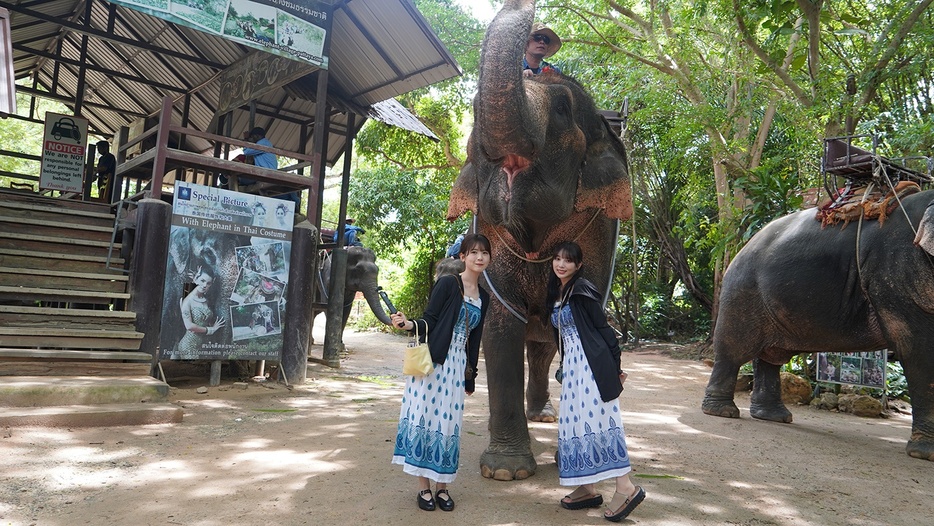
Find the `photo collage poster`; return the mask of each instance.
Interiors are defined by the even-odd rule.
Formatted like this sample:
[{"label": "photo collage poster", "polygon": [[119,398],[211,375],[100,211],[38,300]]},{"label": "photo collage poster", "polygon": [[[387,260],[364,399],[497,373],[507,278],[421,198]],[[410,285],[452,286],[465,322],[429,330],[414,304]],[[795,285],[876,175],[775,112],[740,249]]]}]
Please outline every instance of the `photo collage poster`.
[{"label": "photo collage poster", "polygon": [[160,353],[163,359],[189,359],[278,360],[281,354],[294,214],[294,202],[176,181],[163,305]]},{"label": "photo collage poster", "polygon": [[327,34],[331,29],[333,9],[330,3],[314,0],[111,0],[116,4],[177,24],[222,37],[270,53],[309,63],[324,69],[328,69],[328,59],[324,50]]},{"label": "photo collage poster", "polygon": [[818,358],[817,381],[844,384],[849,384],[882,389],[885,385],[885,379],[887,355],[887,350],[869,352],[837,353],[817,353]]}]

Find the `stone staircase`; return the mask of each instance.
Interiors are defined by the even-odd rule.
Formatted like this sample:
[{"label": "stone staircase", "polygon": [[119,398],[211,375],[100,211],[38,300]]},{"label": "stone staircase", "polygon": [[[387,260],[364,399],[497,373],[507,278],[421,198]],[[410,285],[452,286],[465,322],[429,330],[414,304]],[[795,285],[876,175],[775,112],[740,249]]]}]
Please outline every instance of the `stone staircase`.
[{"label": "stone staircase", "polygon": [[135,330],[135,314],[124,310],[129,298],[119,242],[111,247],[114,217],[107,205],[41,197],[31,194],[0,191],[0,426],[44,425],[61,426],[131,425],[181,421],[182,409],[167,403],[168,385],[150,376],[152,357],[138,349],[144,334]]}]

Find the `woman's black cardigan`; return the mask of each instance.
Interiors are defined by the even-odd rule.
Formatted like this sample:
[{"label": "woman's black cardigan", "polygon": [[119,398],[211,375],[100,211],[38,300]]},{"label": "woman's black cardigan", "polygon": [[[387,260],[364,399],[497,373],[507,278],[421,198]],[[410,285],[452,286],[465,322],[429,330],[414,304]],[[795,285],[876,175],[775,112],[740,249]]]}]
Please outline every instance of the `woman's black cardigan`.
[{"label": "woman's black cardigan", "polygon": [[[459,275],[447,275],[440,278],[433,286],[427,306],[421,318],[411,320],[418,328],[418,332],[423,342],[427,327],[429,348],[433,363],[441,364],[445,361],[452,338],[455,325],[459,320],[461,308],[463,303],[462,282]],[[476,329],[470,330],[467,346],[468,364],[473,371],[477,371],[480,343],[485,316],[490,303],[489,293],[482,288],[478,288],[481,301],[480,323]],[[475,379],[471,378],[465,382],[465,392],[473,393],[475,386]]]},{"label": "woman's black cardigan", "polygon": [[[621,354],[619,343],[614,330],[609,326],[603,309],[601,297],[594,284],[583,278],[575,280],[568,300],[571,310],[573,319],[592,373],[603,401],[608,402],[619,397],[622,391],[622,386],[619,378]],[[554,332],[563,356],[563,348],[557,327]]]}]

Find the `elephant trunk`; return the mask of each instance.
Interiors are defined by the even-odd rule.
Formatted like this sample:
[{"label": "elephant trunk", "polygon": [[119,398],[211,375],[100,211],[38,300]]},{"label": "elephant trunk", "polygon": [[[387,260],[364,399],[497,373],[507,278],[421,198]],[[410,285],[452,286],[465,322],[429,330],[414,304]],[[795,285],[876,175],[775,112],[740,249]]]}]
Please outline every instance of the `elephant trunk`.
[{"label": "elephant trunk", "polygon": [[387,325],[393,325],[390,318],[383,308],[378,293],[378,289],[375,285],[364,287],[362,291],[365,298],[371,310],[378,319],[383,323]]},{"label": "elephant trunk", "polygon": [[538,89],[537,83],[523,81],[522,61],[534,16],[534,0],[508,0],[488,27],[481,54],[478,90],[475,101],[475,131],[473,135],[484,157],[492,163],[501,165],[510,177],[528,167],[539,148],[536,138],[544,136],[538,128],[542,125],[543,119],[529,118],[527,89]]}]

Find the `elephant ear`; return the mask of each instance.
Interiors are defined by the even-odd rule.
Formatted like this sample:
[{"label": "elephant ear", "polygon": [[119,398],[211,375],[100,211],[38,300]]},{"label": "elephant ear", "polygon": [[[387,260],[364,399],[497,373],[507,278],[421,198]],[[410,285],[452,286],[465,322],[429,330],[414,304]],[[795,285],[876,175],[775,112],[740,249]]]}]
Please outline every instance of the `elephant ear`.
[{"label": "elephant ear", "polygon": [[453,221],[468,211],[476,212],[478,205],[478,185],[476,171],[469,159],[461,170],[452,188],[450,195],[447,216],[447,221]]},{"label": "elephant ear", "polygon": [[931,201],[925,210],[917,229],[917,233],[914,239],[914,244],[922,249],[930,255],[934,255],[934,205],[934,201]]},{"label": "elephant ear", "polygon": [[632,215],[632,204],[627,155],[622,141],[612,130],[607,120],[601,115],[599,125],[600,129],[594,134],[595,138],[588,146],[586,160],[581,170],[580,179],[575,204],[575,208],[579,211],[589,208],[604,209],[608,217],[623,220],[629,219]]},{"label": "elephant ear", "polygon": [[172,231],[170,235],[169,254],[171,263],[176,273],[181,276],[183,281],[188,279],[186,273],[189,267],[190,255],[190,229],[186,228],[179,228]]}]

